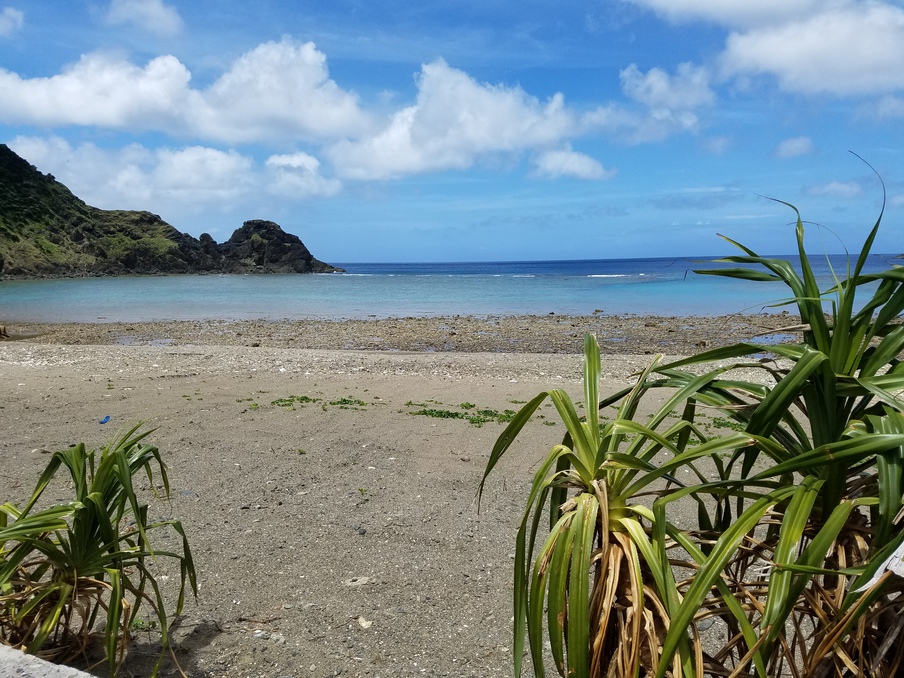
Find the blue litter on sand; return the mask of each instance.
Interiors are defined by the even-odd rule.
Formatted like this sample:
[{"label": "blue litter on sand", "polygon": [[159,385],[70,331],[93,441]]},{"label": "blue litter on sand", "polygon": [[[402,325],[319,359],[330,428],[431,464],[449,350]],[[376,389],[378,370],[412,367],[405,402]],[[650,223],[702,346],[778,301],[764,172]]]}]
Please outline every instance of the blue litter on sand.
[{"label": "blue litter on sand", "polygon": [[105,424],[110,421],[110,416],[108,415],[101,419],[99,423],[101,424]]}]

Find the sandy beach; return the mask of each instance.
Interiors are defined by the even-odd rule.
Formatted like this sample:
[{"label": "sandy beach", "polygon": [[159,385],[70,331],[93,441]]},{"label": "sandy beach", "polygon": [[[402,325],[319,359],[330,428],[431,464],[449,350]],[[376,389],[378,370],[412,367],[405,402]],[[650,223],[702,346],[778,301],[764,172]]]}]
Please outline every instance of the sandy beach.
[{"label": "sandy beach", "polygon": [[[176,655],[185,675],[210,677],[493,676],[511,673],[511,590],[514,538],[529,482],[539,460],[564,433],[551,408],[542,408],[490,481],[479,514],[474,496],[492,445],[504,426],[498,419],[548,387],[564,388],[580,400],[581,333],[595,331],[603,348],[604,393],[624,387],[653,354],[681,355],[794,323],[787,315],[716,318],[571,317],[548,316],[520,318],[446,318],[294,323],[181,323],[8,326],[8,332],[43,332],[35,339],[0,344],[0,373],[7,395],[0,406],[0,457],[3,463],[2,500],[24,501],[52,451],[79,441],[94,447],[137,421],[157,430],[150,437],[169,465],[172,501],[156,501],[143,480],[155,517],[181,519],[189,536],[199,574],[200,592],[175,622]],[[137,632],[124,675],[145,676],[157,657],[155,632]],[[163,560],[158,565],[166,595],[175,595],[177,573]],[[485,421],[417,414],[425,410],[465,413],[486,411]],[[48,489],[49,499],[65,499],[65,481]],[[160,675],[179,675],[168,659]],[[174,535],[161,541],[175,546]]]}]

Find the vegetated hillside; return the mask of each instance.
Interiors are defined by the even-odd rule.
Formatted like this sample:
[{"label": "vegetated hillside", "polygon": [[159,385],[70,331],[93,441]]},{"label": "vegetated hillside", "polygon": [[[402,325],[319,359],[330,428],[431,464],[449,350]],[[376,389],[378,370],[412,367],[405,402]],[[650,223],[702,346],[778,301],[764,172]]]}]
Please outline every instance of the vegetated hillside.
[{"label": "vegetated hillside", "polygon": [[218,244],[206,233],[198,239],[179,231],[156,215],[144,211],[102,210],[88,205],[52,176],[39,171],[5,145],[0,144],[0,274],[7,276],[70,276],[217,272],[240,273],[325,273],[339,270],[314,258],[297,236],[286,233],[274,222],[259,220],[246,221],[226,243]]}]

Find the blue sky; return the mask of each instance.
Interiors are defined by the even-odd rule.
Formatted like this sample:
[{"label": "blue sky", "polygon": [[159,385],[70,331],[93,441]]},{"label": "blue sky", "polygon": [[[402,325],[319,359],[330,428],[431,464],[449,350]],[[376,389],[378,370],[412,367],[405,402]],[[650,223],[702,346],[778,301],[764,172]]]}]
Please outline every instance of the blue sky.
[{"label": "blue sky", "polygon": [[886,181],[887,204],[876,252],[904,251],[904,4],[887,0],[574,0],[314,1],[264,0],[0,0],[0,141],[63,182],[88,203],[107,209],[149,209],[183,231],[224,240],[247,218],[271,219],[302,238],[317,257],[332,262],[564,259],[723,254],[730,251],[715,234],[723,233],[767,254],[793,251],[792,211],[762,196],[794,202],[810,222],[814,250],[856,249],[879,213],[883,195],[878,178],[850,150],[866,159]]}]

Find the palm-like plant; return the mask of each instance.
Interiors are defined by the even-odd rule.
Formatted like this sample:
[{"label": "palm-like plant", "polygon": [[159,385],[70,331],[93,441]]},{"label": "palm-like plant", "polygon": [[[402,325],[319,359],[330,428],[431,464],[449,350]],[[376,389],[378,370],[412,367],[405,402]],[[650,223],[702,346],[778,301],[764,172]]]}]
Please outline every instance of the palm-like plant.
[{"label": "palm-like plant", "polygon": [[[132,483],[134,474],[145,472],[153,485],[153,467],[155,462],[167,497],[170,493],[166,468],[156,447],[141,443],[147,433],[136,433],[137,427],[101,449],[99,456],[81,444],[55,453],[40,478],[30,499],[22,510],[9,503],[0,506],[0,640],[12,646],[56,661],[68,661],[86,654],[89,637],[99,617],[106,619],[104,634],[106,656],[114,673],[128,644],[129,628],[143,603],[147,603],[159,619],[164,652],[168,641],[165,603],[157,582],[149,567],[148,558],[173,557],[180,563],[181,579],[176,614],[182,611],[186,582],[197,593],[195,570],[187,538],[179,521],[150,522],[147,504],[140,504]],[[66,466],[76,495],[70,503],[37,511],[33,509],[61,466]],[[182,553],[152,549],[147,533],[171,525],[182,537]]]},{"label": "palm-like plant", "polygon": [[[897,597],[901,582],[883,578],[863,592],[857,584],[904,541],[901,528],[904,404],[895,393],[904,388],[904,367],[898,358],[904,347],[904,327],[897,320],[904,308],[904,270],[896,267],[878,274],[862,274],[881,219],[876,222],[852,270],[826,290],[820,290],[804,246],[804,225],[798,213],[796,232],[800,258],[800,273],[787,261],[763,257],[731,240],[745,254],[722,260],[746,266],[697,272],[786,284],[803,323],[793,329],[802,333],[800,344],[780,346],[745,343],[705,352],[661,368],[659,386],[678,387],[692,377],[678,370],[685,366],[766,353],[786,359],[781,365],[760,361],[743,365],[760,369],[775,381],[771,389],[752,382],[713,383],[696,393],[697,400],[736,419],[758,443],[738,450],[719,471],[727,489],[710,492],[717,508],[710,522],[718,534],[716,548],[732,545],[739,550],[729,572],[709,572],[695,581],[695,596],[687,597],[665,644],[666,656],[677,645],[684,621],[693,616],[718,578],[731,580],[734,597],[743,604],[744,616],[722,614],[732,639],[722,652],[722,660],[740,672],[752,664],[759,675],[838,675],[859,666],[854,675],[893,675],[902,660],[901,627],[890,622],[902,609]],[[791,495],[781,498],[782,488],[770,487],[777,479],[784,488],[796,487]],[[855,295],[866,291],[871,295],[857,307]],[[747,633],[737,632],[747,623]]]},{"label": "palm-like plant", "polygon": [[[749,442],[749,437],[739,433],[708,439],[692,424],[693,408],[685,408],[684,416],[668,421],[680,404],[713,379],[713,374],[701,375],[682,386],[643,424],[634,420],[653,366],[642,375],[636,387],[599,401],[600,357],[596,338],[586,335],[584,358],[584,417],[579,416],[568,394],[559,389],[543,392],[523,407],[496,442],[479,489],[482,494],[487,477],[541,403],[550,397],[567,429],[564,441],[552,449],[535,475],[515,547],[515,670],[519,675],[526,631],[535,674],[543,676],[545,624],[553,662],[560,675],[589,676],[630,676],[671,669],[674,675],[686,674],[703,660],[699,647],[679,638],[679,653],[661,662],[662,642],[668,632],[672,610],[681,603],[666,549],[666,535],[677,531],[661,511],[651,510],[649,502],[691,497],[670,474],[679,469],[690,469],[703,479],[694,462],[730,451]],[[616,420],[600,425],[599,408],[620,400]],[[548,510],[549,533],[538,550],[539,528]]]},{"label": "palm-like plant", "polygon": [[[566,424],[569,435],[549,454],[534,479],[516,547],[515,592],[516,675],[526,627],[535,673],[543,676],[543,609],[555,666],[562,675],[749,676],[896,676],[904,666],[904,581],[900,564],[904,546],[902,495],[904,488],[904,403],[897,395],[904,387],[904,326],[897,321],[904,308],[904,268],[869,275],[862,273],[881,219],[876,222],[852,269],[821,291],[804,247],[804,226],[798,214],[796,233],[800,256],[800,273],[787,261],[763,257],[731,240],[745,254],[723,260],[744,266],[699,273],[786,284],[801,316],[801,343],[781,346],[744,342],[647,369],[634,388],[616,394],[599,404],[621,403],[617,420],[600,428],[596,418],[598,358],[592,338],[585,343],[585,419],[579,418],[564,392],[548,391],[527,405],[498,440],[486,469],[488,474],[542,400],[550,396]],[[744,431],[709,436],[694,423],[700,408],[716,408],[736,421]],[[697,375],[684,368],[766,354],[780,359],[744,361],[739,366],[761,370],[763,379],[731,379],[732,365]],[[633,421],[639,400],[655,389],[669,389],[667,400],[644,426]],[[538,551],[538,530],[547,506],[551,531]],[[690,501],[696,503],[696,524],[675,508]]]}]

